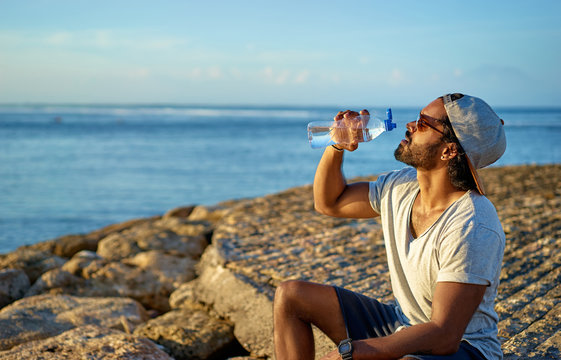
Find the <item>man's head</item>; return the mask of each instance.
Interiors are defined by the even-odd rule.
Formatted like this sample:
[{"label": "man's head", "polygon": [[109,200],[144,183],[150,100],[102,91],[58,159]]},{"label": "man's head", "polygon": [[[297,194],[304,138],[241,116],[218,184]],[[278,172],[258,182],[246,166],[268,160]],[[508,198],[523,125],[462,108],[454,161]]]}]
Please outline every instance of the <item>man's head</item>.
[{"label": "man's head", "polygon": [[[486,102],[476,97],[456,93],[445,95],[436,99],[421,111],[419,120],[408,124],[407,140],[402,141],[395,153],[397,159],[418,168],[430,169],[438,165],[439,157],[441,161],[447,161],[448,171],[452,184],[460,190],[476,189],[484,195],[483,187],[476,170],[492,164],[501,157],[506,148],[506,140],[502,121]],[[424,157],[431,157],[432,161],[417,162],[424,146]],[[412,132],[426,132],[426,136],[418,136],[413,142],[411,138]],[[435,141],[435,135],[440,135],[440,141]]]}]

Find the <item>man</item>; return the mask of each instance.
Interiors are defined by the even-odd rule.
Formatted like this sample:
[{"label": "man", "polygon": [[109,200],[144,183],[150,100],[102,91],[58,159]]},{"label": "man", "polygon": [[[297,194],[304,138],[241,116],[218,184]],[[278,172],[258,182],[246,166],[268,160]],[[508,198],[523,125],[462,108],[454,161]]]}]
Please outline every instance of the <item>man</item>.
[{"label": "man", "polygon": [[[395,158],[411,166],[379,177],[376,181],[347,184],[341,170],[344,150],[353,151],[357,149],[357,143],[327,147],[317,168],[313,189],[315,206],[318,211],[329,216],[356,218],[381,217],[392,287],[396,301],[394,305],[382,304],[374,299],[337,287],[298,281],[283,282],[276,291],[274,305],[274,331],[276,359],[313,359],[315,355],[311,324],[316,326],[340,346],[324,357],[331,359],[501,359],[502,354],[497,336],[498,318],[494,306],[505,243],[505,236],[493,205],[486,197],[476,170],[495,162],[504,152],[506,144],[502,121],[482,99],[462,94],[448,94],[433,101],[421,111],[418,120],[408,123],[405,137],[395,151]],[[335,119],[351,122],[359,113],[348,111],[338,113]]]}]

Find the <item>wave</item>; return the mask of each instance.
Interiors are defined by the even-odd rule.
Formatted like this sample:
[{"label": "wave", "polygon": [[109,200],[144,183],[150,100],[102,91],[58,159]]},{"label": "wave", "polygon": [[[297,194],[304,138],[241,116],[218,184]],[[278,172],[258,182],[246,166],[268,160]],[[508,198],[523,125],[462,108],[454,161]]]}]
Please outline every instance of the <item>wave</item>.
[{"label": "wave", "polygon": [[284,118],[305,119],[316,118],[323,115],[324,113],[333,114],[333,109],[324,109],[314,108],[310,110],[302,108],[244,107],[221,107],[199,106],[109,106],[95,105],[97,106],[63,105],[4,105],[0,107],[0,113],[19,114],[43,114],[55,116],[72,115],[96,115],[122,117],[145,117],[149,116],[184,117],[225,117],[248,118]]}]

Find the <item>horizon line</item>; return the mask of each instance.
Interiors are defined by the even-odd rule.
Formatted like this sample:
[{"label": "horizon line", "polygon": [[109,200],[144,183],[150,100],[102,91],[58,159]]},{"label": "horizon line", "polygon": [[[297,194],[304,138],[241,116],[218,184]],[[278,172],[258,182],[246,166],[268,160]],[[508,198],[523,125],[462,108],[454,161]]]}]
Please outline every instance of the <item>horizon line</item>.
[{"label": "horizon line", "polygon": [[[222,107],[271,108],[275,107],[304,109],[307,108],[333,108],[350,107],[358,108],[362,106],[343,105],[345,106],[335,104],[331,105],[323,104],[304,104],[274,103],[265,103],[261,104],[257,103],[213,103],[195,102],[191,103],[185,102],[96,102],[53,102],[31,101],[22,101],[20,102],[0,102],[0,106],[137,106],[160,107],[170,106],[173,107]],[[493,105],[492,107],[498,109],[517,109],[522,110],[526,109],[555,110],[561,110],[561,105]],[[406,105],[384,106],[368,106],[372,108],[383,108],[388,107],[404,109],[412,108],[416,109],[424,107],[422,105],[418,105],[404,104]]]}]

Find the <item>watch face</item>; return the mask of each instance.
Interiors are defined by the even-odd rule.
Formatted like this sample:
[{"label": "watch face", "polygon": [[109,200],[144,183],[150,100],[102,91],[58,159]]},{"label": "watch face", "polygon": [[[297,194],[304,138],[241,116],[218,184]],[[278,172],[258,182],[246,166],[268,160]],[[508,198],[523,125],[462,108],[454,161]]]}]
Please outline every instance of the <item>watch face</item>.
[{"label": "watch face", "polygon": [[349,343],[344,343],[339,346],[339,349],[340,353],[346,353],[351,351],[351,344]]}]

